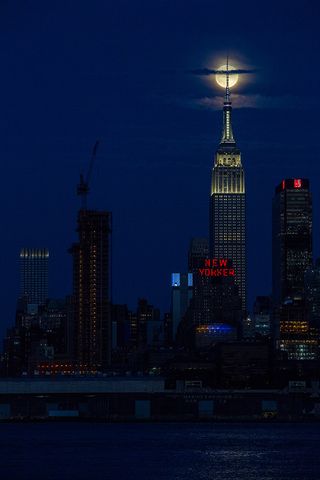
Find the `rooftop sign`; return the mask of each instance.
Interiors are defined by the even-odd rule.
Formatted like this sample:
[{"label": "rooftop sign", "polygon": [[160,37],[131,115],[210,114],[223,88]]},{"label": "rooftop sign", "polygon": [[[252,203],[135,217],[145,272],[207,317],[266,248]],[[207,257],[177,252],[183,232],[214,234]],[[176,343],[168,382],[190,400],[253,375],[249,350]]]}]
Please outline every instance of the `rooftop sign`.
[{"label": "rooftop sign", "polygon": [[226,259],[220,259],[215,258],[211,259],[204,259],[204,267],[198,269],[200,276],[213,277],[218,277],[222,276],[224,277],[235,276],[235,269],[230,266],[230,260]]}]

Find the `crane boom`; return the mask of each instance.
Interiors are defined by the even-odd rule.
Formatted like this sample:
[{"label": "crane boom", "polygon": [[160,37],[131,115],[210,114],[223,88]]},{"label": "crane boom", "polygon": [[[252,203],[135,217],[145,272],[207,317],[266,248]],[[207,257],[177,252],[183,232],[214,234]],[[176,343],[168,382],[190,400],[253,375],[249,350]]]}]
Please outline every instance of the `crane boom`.
[{"label": "crane boom", "polygon": [[92,152],[89,166],[86,177],[81,173],[80,176],[80,181],[78,185],[77,186],[77,195],[81,196],[81,201],[82,209],[86,210],[87,208],[87,196],[90,190],[89,185],[93,168],[96,155],[99,144],[99,140],[97,140],[94,145]]},{"label": "crane boom", "polygon": [[100,142],[97,140],[94,145],[92,152],[89,168],[87,173],[86,182],[89,185],[90,180],[93,168],[94,163],[96,156],[98,147]]}]

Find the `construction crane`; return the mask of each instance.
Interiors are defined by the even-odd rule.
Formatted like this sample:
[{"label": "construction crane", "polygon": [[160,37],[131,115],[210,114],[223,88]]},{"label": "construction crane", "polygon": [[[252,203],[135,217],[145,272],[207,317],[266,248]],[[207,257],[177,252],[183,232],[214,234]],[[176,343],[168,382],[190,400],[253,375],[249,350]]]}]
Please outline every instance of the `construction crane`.
[{"label": "construction crane", "polygon": [[80,176],[80,181],[78,185],[77,186],[77,195],[81,196],[81,208],[84,210],[88,209],[87,208],[87,196],[90,190],[89,187],[90,180],[93,168],[96,155],[99,144],[99,140],[97,140],[94,145],[92,152],[88,171],[86,177],[81,173]]}]

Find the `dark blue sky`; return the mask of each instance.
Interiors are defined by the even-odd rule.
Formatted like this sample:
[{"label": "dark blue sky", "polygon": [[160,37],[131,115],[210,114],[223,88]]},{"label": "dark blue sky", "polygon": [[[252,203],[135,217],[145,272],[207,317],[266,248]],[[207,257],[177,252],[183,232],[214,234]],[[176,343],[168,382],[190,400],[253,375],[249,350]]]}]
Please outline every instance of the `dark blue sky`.
[{"label": "dark blue sky", "polygon": [[217,2],[212,0],[96,0],[84,1],[2,0],[0,4],[0,53],[1,71],[0,108],[0,151],[2,170],[1,198],[2,228],[0,253],[2,273],[0,336],[13,321],[19,282],[18,255],[21,247],[48,247],[50,251],[50,296],[63,296],[71,292],[71,259],[66,250],[76,238],[75,227],[79,201],[75,193],[79,172],[88,165],[91,148],[98,137],[102,141],[92,178],[89,207],[112,210],[114,222],[114,300],[134,306],[138,296],[144,296],[164,311],[170,307],[170,272],[185,270],[187,249],[191,236],[206,236],[208,228],[208,198],[213,155],[221,134],[220,91],[201,77],[185,73],[192,68],[215,68],[228,52],[231,63],[242,68],[257,69],[233,92],[234,132],[243,156],[247,188],[249,298],[251,304],[255,295],[269,293],[271,284],[271,202],[275,185],[284,177],[310,177],[314,201],[314,253],[319,254],[319,103],[319,7],[316,1]]}]

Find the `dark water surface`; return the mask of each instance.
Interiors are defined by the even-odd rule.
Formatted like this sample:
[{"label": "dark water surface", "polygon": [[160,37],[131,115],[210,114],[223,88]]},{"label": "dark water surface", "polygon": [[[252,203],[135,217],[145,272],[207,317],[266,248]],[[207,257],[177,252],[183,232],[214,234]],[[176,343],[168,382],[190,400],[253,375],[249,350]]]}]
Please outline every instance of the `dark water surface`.
[{"label": "dark water surface", "polygon": [[181,480],[202,479],[237,480],[253,479],[266,480],[320,480],[320,424],[122,424],[84,423],[40,423],[38,424],[0,424],[0,480],[18,479],[31,480],[72,479],[79,480],[121,479],[153,480],[164,479]]}]

